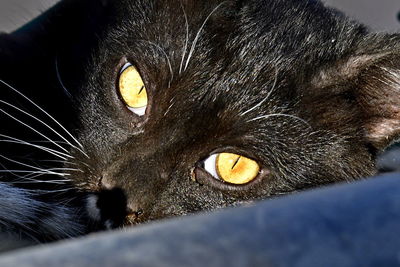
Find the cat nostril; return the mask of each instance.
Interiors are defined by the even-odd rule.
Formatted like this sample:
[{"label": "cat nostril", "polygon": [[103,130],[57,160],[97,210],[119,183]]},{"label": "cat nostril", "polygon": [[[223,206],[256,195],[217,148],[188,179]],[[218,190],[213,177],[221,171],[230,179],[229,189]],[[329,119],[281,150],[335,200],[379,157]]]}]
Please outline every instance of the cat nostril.
[{"label": "cat nostril", "polygon": [[136,216],[139,216],[143,214],[145,212],[141,209],[139,209],[135,212]]},{"label": "cat nostril", "polygon": [[134,211],[128,208],[127,211],[127,216],[134,217],[132,216],[137,217],[138,217],[144,213],[143,209],[140,208]]},{"label": "cat nostril", "polygon": [[135,211],[132,210],[128,208],[127,213],[127,214],[126,218],[128,223],[135,223],[138,218],[144,213],[143,209],[140,208]]},{"label": "cat nostril", "polygon": [[103,190],[98,193],[98,197],[96,205],[100,212],[101,221],[105,222],[107,228],[114,228],[120,226],[123,222],[126,215],[126,210],[127,202],[125,194],[123,190],[119,188],[114,188],[110,190]]}]

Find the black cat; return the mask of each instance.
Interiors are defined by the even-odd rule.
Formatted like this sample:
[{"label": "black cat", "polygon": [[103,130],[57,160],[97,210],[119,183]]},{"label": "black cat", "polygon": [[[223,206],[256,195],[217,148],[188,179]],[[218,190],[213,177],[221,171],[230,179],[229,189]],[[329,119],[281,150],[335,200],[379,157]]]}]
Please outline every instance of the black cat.
[{"label": "black cat", "polygon": [[65,0],[23,28],[0,37],[0,63],[2,125],[1,160],[3,167],[0,186],[3,199],[0,205],[0,222],[4,232],[22,233],[42,241],[77,235],[99,228],[110,228],[239,204],[340,181],[351,181],[375,174],[375,156],[400,135],[400,34],[378,34],[313,0],[235,0],[229,1],[157,0]]}]

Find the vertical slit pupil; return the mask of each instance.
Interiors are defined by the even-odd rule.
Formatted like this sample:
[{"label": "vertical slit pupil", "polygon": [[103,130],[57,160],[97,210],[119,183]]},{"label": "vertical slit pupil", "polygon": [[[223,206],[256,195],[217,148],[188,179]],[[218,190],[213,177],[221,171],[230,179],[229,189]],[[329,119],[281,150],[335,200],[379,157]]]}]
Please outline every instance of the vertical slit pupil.
[{"label": "vertical slit pupil", "polygon": [[236,166],[239,161],[241,157],[242,156],[238,156],[236,160],[231,169],[233,170],[235,166]]}]

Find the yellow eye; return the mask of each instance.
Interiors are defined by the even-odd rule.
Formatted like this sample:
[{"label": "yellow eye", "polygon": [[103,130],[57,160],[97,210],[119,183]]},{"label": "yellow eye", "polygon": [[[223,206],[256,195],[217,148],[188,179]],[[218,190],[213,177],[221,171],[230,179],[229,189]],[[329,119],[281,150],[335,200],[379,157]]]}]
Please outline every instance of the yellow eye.
[{"label": "yellow eye", "polygon": [[240,155],[229,153],[220,153],[216,159],[216,169],[218,174],[221,179],[227,182],[234,184],[244,184],[249,182],[253,180],[258,174],[260,170],[259,165],[255,161]]},{"label": "yellow eye", "polygon": [[122,69],[119,79],[119,91],[122,98],[125,103],[132,111],[136,113],[141,113],[137,115],[143,115],[145,111],[148,102],[147,91],[145,87],[144,83],[139,73],[136,68],[132,64],[127,63]]},{"label": "yellow eye", "polygon": [[253,180],[257,177],[260,172],[260,167],[257,162],[241,155],[230,153],[220,153],[212,155],[204,161],[204,169],[215,178],[219,179],[228,183],[239,185],[245,184]]}]

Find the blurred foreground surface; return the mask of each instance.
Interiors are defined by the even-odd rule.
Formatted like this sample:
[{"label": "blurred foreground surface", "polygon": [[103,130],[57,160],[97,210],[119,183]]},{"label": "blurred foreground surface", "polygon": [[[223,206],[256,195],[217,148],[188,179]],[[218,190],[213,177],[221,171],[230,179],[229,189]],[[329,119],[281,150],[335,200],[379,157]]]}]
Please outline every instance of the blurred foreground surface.
[{"label": "blurred foreground surface", "polygon": [[229,266],[233,267],[256,266],[314,267],[329,266],[400,266],[400,175],[391,174],[350,184],[337,185],[262,202],[252,207],[237,208],[213,213],[186,217],[124,230],[93,235],[86,238],[13,252],[0,257],[0,267],[67,266],[194,266]]}]

